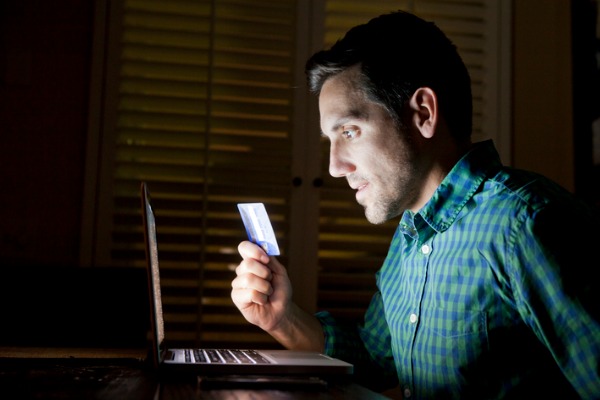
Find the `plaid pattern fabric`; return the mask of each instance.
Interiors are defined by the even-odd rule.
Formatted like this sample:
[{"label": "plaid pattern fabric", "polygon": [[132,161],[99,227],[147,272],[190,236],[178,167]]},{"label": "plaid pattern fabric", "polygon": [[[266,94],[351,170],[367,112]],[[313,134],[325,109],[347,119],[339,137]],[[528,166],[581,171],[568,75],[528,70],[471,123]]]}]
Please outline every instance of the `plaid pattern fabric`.
[{"label": "plaid pattern fabric", "polygon": [[365,316],[365,323],[352,330],[342,326],[326,311],[317,314],[325,330],[326,352],[363,366],[356,371],[378,368],[384,376],[395,374],[409,398],[520,398],[529,394],[568,398],[600,399],[600,305],[598,281],[592,271],[600,266],[595,246],[600,245],[598,213],[572,198],[567,192],[548,180],[534,174],[503,167],[491,140],[479,144],[456,165],[427,204],[417,214],[407,210],[402,216],[387,257],[376,277],[378,289]]}]

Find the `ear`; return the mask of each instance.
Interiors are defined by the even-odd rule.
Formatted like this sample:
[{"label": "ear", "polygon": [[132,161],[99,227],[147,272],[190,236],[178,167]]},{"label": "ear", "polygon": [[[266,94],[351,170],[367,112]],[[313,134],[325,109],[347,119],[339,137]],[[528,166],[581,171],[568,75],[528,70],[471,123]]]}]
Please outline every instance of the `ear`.
[{"label": "ear", "polygon": [[431,88],[425,87],[421,87],[415,91],[409,102],[412,113],[412,120],[415,126],[420,132],[423,137],[429,139],[434,136],[436,130],[439,114],[437,98],[435,93]]}]

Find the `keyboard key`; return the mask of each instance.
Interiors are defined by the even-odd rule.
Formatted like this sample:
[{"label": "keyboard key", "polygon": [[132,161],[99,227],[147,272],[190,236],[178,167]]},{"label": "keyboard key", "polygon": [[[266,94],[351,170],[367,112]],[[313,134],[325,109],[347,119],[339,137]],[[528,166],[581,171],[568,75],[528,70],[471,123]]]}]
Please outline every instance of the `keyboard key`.
[{"label": "keyboard key", "polygon": [[242,350],[234,349],[230,350],[230,351],[240,363],[245,364],[252,364],[254,363]]},{"label": "keyboard key", "polygon": [[245,354],[255,363],[260,364],[270,363],[270,362],[255,351],[253,350],[244,350]]},{"label": "keyboard key", "polygon": [[213,349],[206,349],[206,355],[207,355],[210,362],[213,363],[223,363],[223,361],[219,355],[218,354],[217,350]]},{"label": "keyboard key", "polygon": [[194,358],[194,362],[197,363],[206,363],[207,361],[206,357],[202,351],[198,349],[195,349],[193,352]]},{"label": "keyboard key", "polygon": [[225,363],[230,364],[236,364],[240,363],[233,353],[227,350],[221,350],[223,351],[218,351],[219,355],[224,359]]}]

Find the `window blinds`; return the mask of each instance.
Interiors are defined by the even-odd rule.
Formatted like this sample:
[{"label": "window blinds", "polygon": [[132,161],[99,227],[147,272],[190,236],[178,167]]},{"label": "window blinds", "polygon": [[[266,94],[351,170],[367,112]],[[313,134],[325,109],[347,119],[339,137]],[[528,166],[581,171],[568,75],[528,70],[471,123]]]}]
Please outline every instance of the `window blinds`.
[{"label": "window blinds", "polygon": [[[291,91],[294,35],[294,2],[243,0],[219,1],[145,1],[125,0],[120,14],[122,18],[117,75],[111,83],[117,87],[114,147],[106,150],[114,153],[111,188],[106,224],[110,224],[108,246],[110,264],[144,266],[139,215],[139,181],[146,180],[151,190],[156,213],[167,337],[175,344],[245,342],[271,342],[270,338],[247,323],[233,306],[229,296],[233,269],[238,262],[237,245],[245,234],[236,206],[238,202],[263,201],[273,218],[280,242],[285,244],[286,218],[289,200]],[[201,308],[203,319],[197,319]]]}]

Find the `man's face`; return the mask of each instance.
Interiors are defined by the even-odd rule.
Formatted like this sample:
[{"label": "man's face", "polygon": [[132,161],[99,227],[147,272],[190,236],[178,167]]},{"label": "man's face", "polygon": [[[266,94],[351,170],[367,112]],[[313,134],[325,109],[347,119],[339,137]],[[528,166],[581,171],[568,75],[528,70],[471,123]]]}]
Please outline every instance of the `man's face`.
[{"label": "man's face", "polygon": [[405,132],[398,132],[393,120],[382,106],[367,99],[358,87],[359,77],[357,68],[352,68],[344,72],[330,78],[324,83],[319,98],[319,104],[322,134],[330,141],[330,156],[329,173],[334,177],[346,177],[351,188],[356,190],[356,201],[365,208],[366,217],[372,224],[379,224],[399,215],[406,209],[415,205],[422,181],[419,177],[414,147],[409,143]]}]

